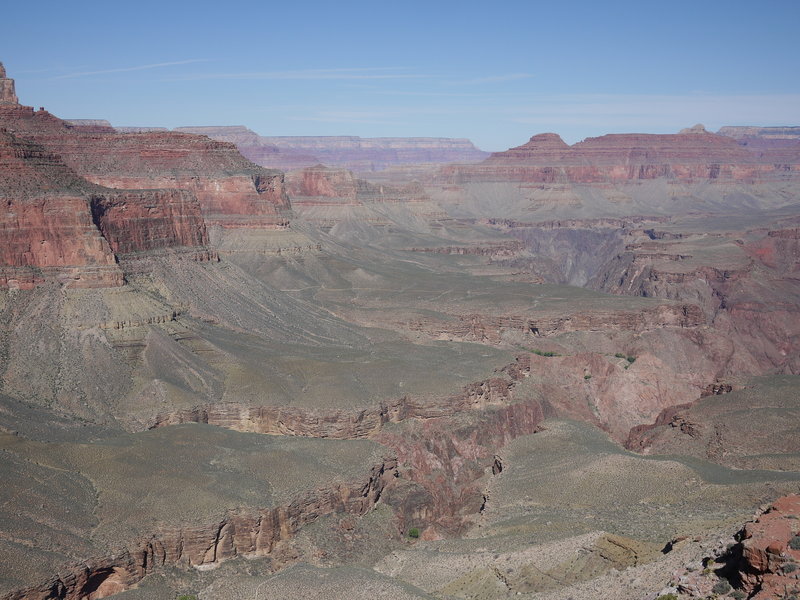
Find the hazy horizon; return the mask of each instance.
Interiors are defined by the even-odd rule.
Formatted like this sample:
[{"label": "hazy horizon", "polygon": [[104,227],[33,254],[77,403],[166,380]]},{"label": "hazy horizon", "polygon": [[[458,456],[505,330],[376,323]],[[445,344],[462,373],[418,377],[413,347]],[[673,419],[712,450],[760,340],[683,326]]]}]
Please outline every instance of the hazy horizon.
[{"label": "hazy horizon", "polygon": [[574,2],[562,7],[538,2],[504,2],[490,9],[476,2],[405,3],[399,7],[357,2],[335,5],[313,2],[270,9],[253,2],[187,6],[149,2],[118,6],[84,1],[79,8],[45,0],[33,12],[17,4],[7,8],[0,55],[24,105],[42,106],[62,118],[106,119],[117,126],[167,126],[243,125],[264,136],[464,137],[491,152],[522,144],[535,133],[554,132],[571,144],[587,137],[620,132],[670,133],[701,122],[712,132],[726,125],[800,125],[800,83],[795,76],[797,55],[793,29],[800,14],[800,3],[776,0],[757,6],[742,2],[672,3],[669,11],[643,11],[641,3],[623,1],[606,3]]}]

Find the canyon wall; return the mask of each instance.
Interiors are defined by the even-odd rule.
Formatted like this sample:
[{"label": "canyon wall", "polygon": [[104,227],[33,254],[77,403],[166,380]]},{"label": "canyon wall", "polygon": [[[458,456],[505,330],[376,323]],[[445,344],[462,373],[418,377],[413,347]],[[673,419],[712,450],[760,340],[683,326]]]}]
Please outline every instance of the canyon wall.
[{"label": "canyon wall", "polygon": [[74,287],[119,286],[124,280],[116,255],[157,251],[172,248],[196,248],[209,257],[207,224],[231,228],[286,228],[290,206],[284,187],[282,173],[262,168],[242,158],[233,144],[217,142],[201,136],[158,131],[134,134],[119,134],[104,120],[83,120],[63,121],[44,110],[18,105],[13,83],[0,65],[0,192],[9,206],[2,216],[5,253],[0,262],[0,285],[27,288],[53,277]]},{"label": "canyon wall", "polygon": [[560,183],[603,184],[664,178],[686,181],[718,180],[751,182],[767,178],[795,178],[800,164],[800,147],[786,150],[783,155],[784,164],[775,164],[771,156],[760,156],[747,150],[730,137],[708,133],[701,125],[676,134],[613,134],[590,138],[569,147],[557,134],[547,133],[533,136],[526,144],[493,154],[479,165],[450,165],[441,169],[438,177],[441,181],[455,183],[489,181],[508,181],[553,184]]},{"label": "canyon wall", "polygon": [[341,167],[355,171],[379,171],[393,166],[415,164],[439,164],[453,162],[475,162],[486,158],[489,154],[478,149],[468,139],[438,138],[363,138],[355,136],[261,136],[242,126],[228,127],[183,127],[175,130],[205,135],[211,138],[234,143],[243,155],[259,165],[289,170],[310,166],[320,163],[333,167]]},{"label": "canyon wall", "polygon": [[74,287],[118,286],[122,284],[122,273],[117,264],[112,250],[93,222],[87,194],[91,187],[79,178],[53,154],[46,151],[40,146],[17,138],[11,134],[0,130],[0,199],[6,207],[0,214],[0,286],[27,289],[48,278],[55,278]]}]

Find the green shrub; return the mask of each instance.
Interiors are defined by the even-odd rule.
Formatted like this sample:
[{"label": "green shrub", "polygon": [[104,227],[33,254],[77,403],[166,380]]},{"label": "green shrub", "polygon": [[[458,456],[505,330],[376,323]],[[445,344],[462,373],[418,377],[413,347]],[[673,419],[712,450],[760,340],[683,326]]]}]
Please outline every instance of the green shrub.
[{"label": "green shrub", "polygon": [[793,563],[789,562],[791,563],[786,563],[783,565],[783,569],[784,573],[789,573],[793,572],[797,570],[797,563]]},{"label": "green shrub", "polygon": [[659,596],[656,600],[678,600],[678,596],[676,594],[672,593],[667,593],[669,594],[664,594]]},{"label": "green shrub", "polygon": [[724,579],[720,579],[712,588],[712,592],[719,595],[724,595],[729,593],[732,589],[728,581]]},{"label": "green shrub", "polygon": [[633,363],[635,362],[636,358],[637,357],[632,356],[628,356],[626,357],[625,357],[628,362],[632,364]]},{"label": "green shrub", "polygon": [[734,600],[744,600],[747,596],[747,595],[744,591],[740,590],[735,590],[730,594],[733,599],[734,597]]},{"label": "green shrub", "polygon": [[617,358],[620,358],[625,359],[626,357],[626,355],[622,353],[616,353],[613,355]]},{"label": "green shrub", "polygon": [[584,380],[590,380],[592,377],[592,375],[587,375],[589,374],[585,375],[584,376]]},{"label": "green shrub", "polygon": [[539,356],[547,357],[551,357],[560,356],[560,355],[552,351],[543,351],[536,349],[535,349],[531,352]]},{"label": "green shrub", "polygon": [[794,550],[800,550],[800,535],[795,535],[790,539],[789,543],[789,547]]},{"label": "green shrub", "polygon": [[540,356],[560,356],[562,355],[556,353],[549,350],[546,351],[542,350],[531,350],[535,355]]},{"label": "green shrub", "polygon": [[411,538],[415,539],[419,538],[420,534],[420,532],[419,528],[413,527],[408,530],[408,537]]},{"label": "green shrub", "polygon": [[178,596],[176,600],[197,600],[197,596],[193,594],[182,594]]}]

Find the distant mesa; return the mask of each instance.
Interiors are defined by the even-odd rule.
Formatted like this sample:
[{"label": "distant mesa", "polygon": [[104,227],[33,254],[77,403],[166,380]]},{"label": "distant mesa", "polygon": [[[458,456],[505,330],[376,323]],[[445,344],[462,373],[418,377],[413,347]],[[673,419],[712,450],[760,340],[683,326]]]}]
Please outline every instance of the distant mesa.
[{"label": "distant mesa", "polygon": [[204,135],[216,140],[233,143],[244,156],[253,162],[262,166],[290,170],[311,167],[320,163],[333,167],[339,167],[359,172],[381,171],[395,166],[428,164],[437,165],[454,162],[473,163],[487,158],[490,154],[478,149],[469,139],[416,137],[363,138],[358,136],[262,136],[244,126],[200,126],[175,128],[175,131]]},{"label": "distant mesa", "polygon": [[800,126],[767,127],[751,126],[724,126],[716,133],[739,140],[751,138],[782,140],[800,141]]},{"label": "distant mesa", "polygon": [[115,131],[119,133],[142,133],[163,132],[170,131],[165,127],[151,127],[129,126],[124,126],[120,127],[114,127]]},{"label": "distant mesa", "polygon": [[570,146],[554,133],[535,134],[527,143],[492,155],[482,163],[469,165],[448,165],[441,168],[437,177],[439,181],[454,184],[473,182],[509,181],[548,184],[604,184],[665,178],[680,181],[714,180],[752,182],[768,179],[794,178],[800,164],[800,128],[724,128],[720,131],[739,136],[710,133],[701,123],[674,134],[645,134],[641,133],[611,134],[589,138]]}]

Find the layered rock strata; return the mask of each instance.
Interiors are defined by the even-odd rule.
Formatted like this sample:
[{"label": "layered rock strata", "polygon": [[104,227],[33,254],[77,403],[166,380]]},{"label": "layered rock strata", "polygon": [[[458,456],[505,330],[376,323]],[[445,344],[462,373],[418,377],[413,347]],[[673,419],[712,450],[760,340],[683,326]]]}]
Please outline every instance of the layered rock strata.
[{"label": "layered rock strata", "polygon": [[1,600],[50,600],[54,598],[65,600],[97,600],[126,590],[146,576],[165,566],[192,567],[216,565],[228,559],[240,556],[274,555],[277,563],[292,561],[290,557],[280,557],[281,546],[301,528],[327,514],[338,512],[361,516],[377,502],[387,484],[393,480],[396,467],[395,459],[385,458],[373,467],[365,477],[352,482],[334,484],[299,496],[287,505],[254,512],[232,511],[216,522],[199,525],[189,525],[166,528],[132,542],[109,556],[89,559],[66,568],[50,580],[40,585],[3,595]]},{"label": "layered rock strata", "polygon": [[121,285],[123,278],[112,250],[93,222],[87,192],[90,187],[62,163],[57,156],[46,151],[40,146],[19,139],[9,133],[0,131],[0,198],[6,207],[0,214],[0,286],[27,289],[46,279],[55,278],[73,287],[101,287]]},{"label": "layered rock strata", "polygon": [[0,126],[13,131],[17,136],[32,140],[60,156],[62,160],[80,176],[94,183],[115,189],[152,189],[179,188],[193,192],[199,200],[206,222],[228,227],[285,227],[290,206],[284,190],[282,173],[257,166],[241,156],[233,144],[214,141],[206,137],[176,132],[149,131],[145,133],[121,134],[102,122],[64,121],[45,111],[8,102],[0,104]]},{"label": "layered rock strata", "polygon": [[450,165],[441,169],[439,179],[449,183],[508,181],[547,184],[569,183],[590,184],[608,184],[664,178],[683,181],[699,181],[708,180],[753,182],[761,179],[794,177],[800,163],[800,153],[786,153],[784,164],[775,164],[771,156],[760,157],[739,145],[734,139],[693,128],[677,134],[613,134],[587,139],[569,147],[558,135],[551,133],[534,135],[527,143],[503,152],[495,153],[478,165]]},{"label": "layered rock strata", "polygon": [[183,246],[192,247],[203,247],[209,244],[207,232],[198,201],[194,194],[188,191],[176,189],[158,190],[115,191],[105,194],[93,194],[90,201],[93,219],[115,253],[122,254]]}]

